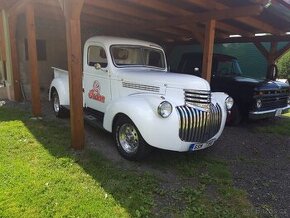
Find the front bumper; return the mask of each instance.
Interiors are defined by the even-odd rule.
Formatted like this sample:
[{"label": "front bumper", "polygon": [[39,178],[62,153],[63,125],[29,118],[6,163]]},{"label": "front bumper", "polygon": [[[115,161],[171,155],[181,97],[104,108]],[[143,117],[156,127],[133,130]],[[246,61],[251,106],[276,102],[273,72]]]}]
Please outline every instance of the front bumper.
[{"label": "front bumper", "polygon": [[256,120],[259,119],[268,118],[278,116],[282,114],[287,113],[290,109],[290,105],[287,106],[283,108],[279,108],[265,111],[251,111],[249,114],[249,118],[252,119]]}]

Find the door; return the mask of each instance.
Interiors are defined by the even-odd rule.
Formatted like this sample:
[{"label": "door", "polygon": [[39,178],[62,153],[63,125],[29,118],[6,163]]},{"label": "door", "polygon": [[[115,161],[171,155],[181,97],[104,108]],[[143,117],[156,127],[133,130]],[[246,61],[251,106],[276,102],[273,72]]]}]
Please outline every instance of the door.
[{"label": "door", "polygon": [[105,112],[106,107],[111,100],[111,82],[108,68],[108,64],[107,55],[104,48],[100,45],[93,45],[88,47],[87,66],[84,73],[84,98],[86,107],[88,107],[101,112]]}]

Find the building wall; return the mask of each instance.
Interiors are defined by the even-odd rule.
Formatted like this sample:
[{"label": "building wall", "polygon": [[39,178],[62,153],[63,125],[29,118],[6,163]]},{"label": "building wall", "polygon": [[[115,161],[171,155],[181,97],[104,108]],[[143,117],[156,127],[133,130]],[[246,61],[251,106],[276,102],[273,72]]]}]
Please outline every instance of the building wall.
[{"label": "building wall", "polygon": [[[53,69],[50,67],[57,67],[63,69],[67,69],[67,57],[65,21],[56,21],[50,20],[43,18],[36,18],[36,36],[37,40],[45,40],[46,44],[46,56],[48,58],[44,61],[38,61],[38,68],[40,84],[42,100],[48,98],[47,92],[49,88],[51,82],[53,78]],[[25,56],[25,39],[27,38],[26,29],[25,17],[21,16],[18,21],[17,28],[17,45],[18,49],[19,61],[21,80],[22,86],[27,100],[31,100],[31,95],[29,66],[29,62]],[[81,30],[82,32],[82,50],[86,40],[91,37],[100,33],[96,28],[89,27],[83,25]]]},{"label": "building wall", "polygon": [[[65,30],[65,26],[64,22],[58,22],[51,20],[36,18],[36,36],[37,40],[44,40],[46,45],[46,60],[38,60],[38,69],[40,84],[41,94],[42,98],[47,99],[47,93],[51,82],[53,78],[53,71],[50,67],[57,67],[67,69],[67,60]],[[25,41],[27,38],[25,16],[20,16],[18,21],[17,28],[17,45],[18,49],[19,63],[21,79],[23,90],[27,99],[30,100],[31,95],[30,78],[29,60],[26,59],[25,50]]]}]

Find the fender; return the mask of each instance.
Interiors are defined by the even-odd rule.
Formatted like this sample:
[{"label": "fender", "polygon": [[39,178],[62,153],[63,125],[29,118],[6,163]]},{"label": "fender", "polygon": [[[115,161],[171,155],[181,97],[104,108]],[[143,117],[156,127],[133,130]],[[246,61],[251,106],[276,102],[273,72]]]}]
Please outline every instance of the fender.
[{"label": "fender", "polygon": [[68,81],[64,81],[63,78],[54,78],[50,86],[49,93],[49,102],[51,99],[51,93],[53,88],[55,88],[58,93],[60,102],[60,105],[67,106],[71,105],[70,104],[69,95],[69,90]]},{"label": "fender", "polygon": [[157,147],[164,148],[168,142],[160,145],[160,138],[168,138],[170,141],[170,135],[174,136],[177,135],[179,129],[179,125],[175,125],[179,123],[179,119],[176,111],[174,102],[169,101],[173,107],[173,111],[171,115],[167,118],[163,118],[158,114],[157,109],[161,102],[165,101],[164,97],[158,95],[138,94],[134,95],[128,96],[112,102],[107,107],[104,118],[103,126],[107,131],[112,132],[113,130],[113,123],[116,115],[120,114],[124,114],[130,118],[136,126],[144,139],[147,143],[153,145]]},{"label": "fender", "polygon": [[222,120],[220,129],[217,134],[217,138],[219,138],[223,131],[226,123],[227,117],[227,113],[228,113],[225,102],[226,98],[230,96],[229,95],[225,93],[221,92],[212,92],[212,103],[216,104],[217,102],[222,108]]}]

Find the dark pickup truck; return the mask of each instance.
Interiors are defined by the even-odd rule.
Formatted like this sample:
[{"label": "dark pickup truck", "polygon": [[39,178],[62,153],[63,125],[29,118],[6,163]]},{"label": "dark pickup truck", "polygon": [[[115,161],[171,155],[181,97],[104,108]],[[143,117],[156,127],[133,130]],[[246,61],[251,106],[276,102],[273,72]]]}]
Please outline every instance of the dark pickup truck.
[{"label": "dark pickup truck", "polygon": [[[221,91],[226,93],[233,97],[235,103],[229,116],[228,121],[229,124],[238,125],[243,118],[258,119],[268,118],[271,117],[278,116],[289,111],[290,107],[289,86],[288,84],[276,81],[264,79],[264,80],[245,77],[242,73],[238,61],[235,57],[221,54],[214,54],[213,56],[211,86],[212,91]],[[202,68],[202,53],[185,53],[182,57],[177,70],[180,73],[201,76]]]}]

